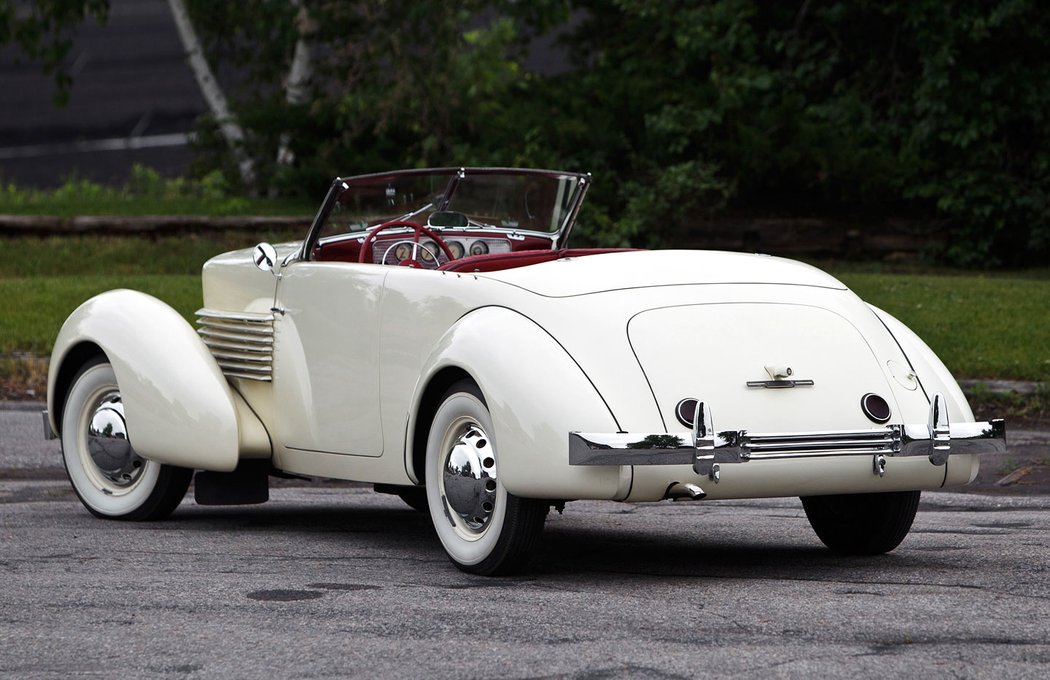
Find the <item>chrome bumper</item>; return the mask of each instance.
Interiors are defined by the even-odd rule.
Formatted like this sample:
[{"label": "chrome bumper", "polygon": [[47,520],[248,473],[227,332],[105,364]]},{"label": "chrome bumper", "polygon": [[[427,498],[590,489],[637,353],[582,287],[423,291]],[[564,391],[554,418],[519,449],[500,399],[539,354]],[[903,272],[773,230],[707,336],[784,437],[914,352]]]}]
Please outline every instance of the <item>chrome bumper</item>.
[{"label": "chrome bumper", "polygon": [[905,457],[926,456],[933,465],[944,465],[950,455],[1005,452],[1005,421],[1001,419],[984,422],[949,424],[942,395],[936,395],[930,407],[928,422],[924,424],[893,424],[871,430],[776,433],[751,433],[745,430],[716,432],[714,428],[710,408],[698,401],[692,435],[620,433],[569,433],[569,465],[692,465],[696,473],[718,482],[721,464],[734,464],[757,460],[808,458],[826,456],[872,456],[873,474],[884,475],[887,457]]}]

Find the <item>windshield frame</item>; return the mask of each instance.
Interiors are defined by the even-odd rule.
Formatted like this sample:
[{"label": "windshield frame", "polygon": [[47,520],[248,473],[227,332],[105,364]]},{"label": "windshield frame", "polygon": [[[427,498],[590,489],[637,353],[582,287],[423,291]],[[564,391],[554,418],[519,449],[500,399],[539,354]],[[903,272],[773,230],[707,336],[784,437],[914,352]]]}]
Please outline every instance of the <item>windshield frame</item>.
[{"label": "windshield frame", "polygon": [[[576,189],[565,209],[565,215],[556,231],[542,231],[493,225],[447,228],[451,230],[466,231],[478,228],[502,230],[509,235],[526,234],[551,240],[551,250],[562,248],[566,242],[578,216],[580,208],[592,180],[590,173],[577,173],[543,169],[496,167],[447,167],[439,168],[412,169],[335,178],[296,257],[301,260],[310,260],[309,256],[318,240],[323,226],[342,192],[350,189],[356,185],[370,185],[380,181],[392,181],[400,178],[441,175],[449,175],[449,180],[436,208],[437,212],[447,209],[463,179],[473,176],[494,175],[504,175],[521,177],[536,176],[554,179],[572,179],[576,181]],[[397,219],[410,219],[427,208],[412,211]],[[439,232],[445,228],[430,227]],[[369,230],[359,232],[362,238]]]}]

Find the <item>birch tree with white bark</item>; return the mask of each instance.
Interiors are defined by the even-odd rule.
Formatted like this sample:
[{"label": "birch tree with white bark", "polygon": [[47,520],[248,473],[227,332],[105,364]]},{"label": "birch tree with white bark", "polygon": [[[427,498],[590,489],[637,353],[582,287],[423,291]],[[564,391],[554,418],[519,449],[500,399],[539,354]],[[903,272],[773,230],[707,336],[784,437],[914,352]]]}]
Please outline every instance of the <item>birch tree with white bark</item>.
[{"label": "birch tree with white bark", "polygon": [[244,148],[245,134],[236,117],[231,110],[224,92],[208,63],[200,40],[188,13],[184,0],[167,0],[186,56],[187,61],[210,112],[218,124],[220,132],[236,159],[241,179],[246,187],[252,187],[255,182],[255,163]]}]

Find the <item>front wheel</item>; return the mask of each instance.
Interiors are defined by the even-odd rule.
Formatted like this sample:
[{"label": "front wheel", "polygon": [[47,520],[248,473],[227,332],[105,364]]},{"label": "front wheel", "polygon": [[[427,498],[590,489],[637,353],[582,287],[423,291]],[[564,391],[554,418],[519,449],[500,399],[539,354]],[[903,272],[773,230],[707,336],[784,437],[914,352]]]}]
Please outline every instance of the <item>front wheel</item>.
[{"label": "front wheel", "polygon": [[824,544],[833,551],[850,555],[872,555],[886,553],[897,547],[909,532],[918,508],[920,491],[883,493],[815,496],[800,498],[813,530]]},{"label": "front wheel", "polygon": [[427,443],[426,462],[426,489],[428,506],[436,533],[451,561],[462,571],[485,575],[508,574],[523,568],[537,544],[548,512],[548,504],[543,501],[518,498],[507,492],[498,478],[498,457],[493,425],[482,394],[472,381],[460,381],[447,392],[433,419]]},{"label": "front wheel", "polygon": [[62,416],[61,443],[64,465],[75,492],[86,508],[97,517],[126,520],[151,520],[165,518],[179,505],[191,481],[192,470],[163,464],[141,458],[133,449],[129,441],[122,400],[113,369],[102,357],[85,365],[74,380],[67,396]]}]

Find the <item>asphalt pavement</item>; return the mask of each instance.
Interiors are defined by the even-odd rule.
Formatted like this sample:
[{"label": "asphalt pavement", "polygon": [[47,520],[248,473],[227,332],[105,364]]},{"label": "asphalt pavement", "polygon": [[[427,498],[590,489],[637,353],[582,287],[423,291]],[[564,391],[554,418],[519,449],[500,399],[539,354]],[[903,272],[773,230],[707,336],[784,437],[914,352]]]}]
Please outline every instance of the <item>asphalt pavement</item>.
[{"label": "asphalt pavement", "polygon": [[252,678],[433,677],[450,678],[947,677],[1047,678],[1050,664],[1050,495],[926,493],[913,529],[897,551],[874,558],[841,558],[825,550],[810,529],[798,499],[636,504],[577,501],[550,515],[534,568],[521,577],[493,579],[464,575],[447,562],[426,517],[365,485],[319,483],[276,487],[265,506],[202,507],[187,499],[167,522],[133,523],[96,520],[82,508],[62,474],[56,442],[43,442],[37,404],[0,408],[0,569],[5,577],[0,603],[0,677]]},{"label": "asphalt pavement", "polygon": [[207,509],[186,501],[169,522],[125,523],[96,520],[81,508],[63,481],[0,481],[0,565],[5,581],[0,606],[0,675],[15,678],[121,677],[180,678],[423,678],[970,677],[1045,678],[1050,667],[1050,581],[1047,577],[1050,540],[1050,505],[1046,496],[993,498],[930,493],[906,542],[889,556],[841,559],[821,548],[795,499],[738,502],[625,505],[578,501],[550,518],[533,571],[519,578],[489,579],[461,574],[446,561],[425,517],[363,486],[278,488],[267,506]]}]

